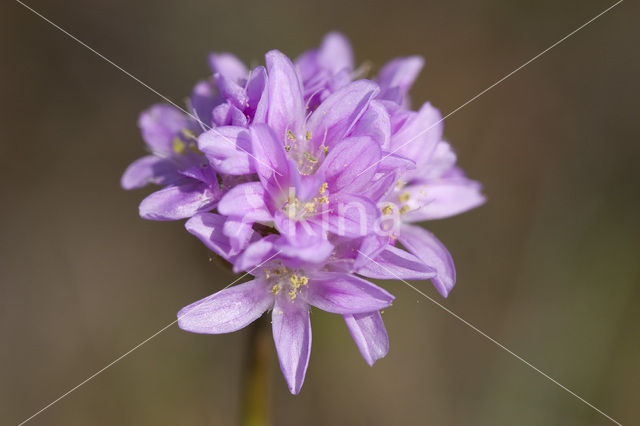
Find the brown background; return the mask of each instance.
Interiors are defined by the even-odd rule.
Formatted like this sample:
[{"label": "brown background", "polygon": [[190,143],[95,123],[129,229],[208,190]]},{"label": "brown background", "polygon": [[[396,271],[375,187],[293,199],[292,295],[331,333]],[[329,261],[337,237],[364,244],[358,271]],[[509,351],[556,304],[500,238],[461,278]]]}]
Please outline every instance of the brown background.
[{"label": "brown background", "polygon": [[[640,301],[639,105],[638,3],[629,0],[450,118],[444,129],[468,174],[484,183],[489,202],[478,210],[456,218],[427,224],[452,251],[458,268],[458,284],[449,299],[443,301],[427,282],[416,284],[451,309],[624,424],[636,424],[640,417]],[[0,8],[1,58],[0,233],[0,424],[16,424],[174,319],[179,308],[224,286],[233,278],[209,263],[207,250],[178,223],[149,223],[137,217],[137,204],[147,191],[124,192],[118,182],[126,165],[144,152],[136,125],[138,112],[161,99],[16,3],[7,0]],[[427,65],[412,93],[416,104],[429,99],[446,114],[613,3],[606,1],[343,1],[222,2],[218,1],[29,1],[30,5],[168,97],[181,101],[196,80],[207,75],[206,53],[231,50],[247,62],[260,63],[264,52],[276,47],[293,56],[317,44],[327,30],[340,29],[352,39],[358,62],[371,60],[376,68],[393,56],[420,53]],[[290,397],[279,371],[272,375],[273,420],[275,425],[592,425],[612,423],[401,283],[389,282],[398,300],[383,314],[391,337],[391,353],[372,369],[363,362],[340,319],[318,311],[313,312],[314,343],[307,379],[301,395]],[[34,425],[225,425],[235,423],[246,331],[220,337],[187,334],[174,326],[33,420]]]}]

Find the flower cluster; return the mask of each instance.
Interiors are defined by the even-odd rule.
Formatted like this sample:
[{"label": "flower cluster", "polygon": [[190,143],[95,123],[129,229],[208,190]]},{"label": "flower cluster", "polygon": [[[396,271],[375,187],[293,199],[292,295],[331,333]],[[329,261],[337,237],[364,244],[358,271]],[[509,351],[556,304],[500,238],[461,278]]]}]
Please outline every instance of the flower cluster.
[{"label": "flower cluster", "polygon": [[162,187],[140,203],[140,216],[152,220],[186,220],[186,229],[233,266],[234,271],[253,274],[254,280],[227,288],[182,309],[177,316],[180,328],[197,333],[224,334],[243,328],[271,309],[274,340],[283,374],[292,393],[298,393],[303,383],[311,348],[310,306],[342,316],[365,361],[371,365],[388,352],[388,337],[380,314],[394,299],[391,294],[363,278],[390,279],[430,279],[445,298],[455,284],[455,268],[448,250],[431,233],[412,223],[452,216],[484,203],[480,184],[465,177],[449,144],[442,139],[442,117],[428,102],[416,111],[411,109],[408,91],[423,65],[422,58],[414,56],[391,60],[373,80],[359,78],[363,71],[355,69],[351,47],[341,34],[329,33],[319,48],[306,52],[293,61],[277,50],[266,53],[265,64],[250,70],[232,54],[212,54],[209,58],[213,76],[195,86],[186,111],[167,105],[155,105],[141,115],[138,123],[150,154],[132,163],[122,177],[122,186],[128,190],[152,183]]}]

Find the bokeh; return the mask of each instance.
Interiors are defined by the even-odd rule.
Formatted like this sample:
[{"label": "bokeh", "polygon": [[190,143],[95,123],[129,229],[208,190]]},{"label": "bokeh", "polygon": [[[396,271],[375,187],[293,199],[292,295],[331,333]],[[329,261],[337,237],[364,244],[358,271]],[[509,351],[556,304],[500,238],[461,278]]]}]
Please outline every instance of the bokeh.
[{"label": "bokeh", "polygon": [[[452,251],[458,270],[458,284],[448,299],[442,299],[427,281],[414,285],[623,424],[637,424],[640,414],[640,259],[639,194],[640,135],[638,3],[626,1],[445,120],[445,133],[470,177],[484,182],[488,204],[465,215],[426,224]],[[178,309],[227,285],[234,277],[218,267],[202,244],[184,231],[182,224],[149,222],[138,218],[137,205],[147,191],[124,192],[118,185],[121,172],[144,151],[135,121],[140,111],[162,99],[14,1],[0,5],[1,58],[0,233],[0,424],[17,424],[174,320]],[[391,57],[420,53],[427,63],[411,94],[416,105],[428,100],[447,114],[612,4],[608,1],[559,2],[548,0],[359,1],[121,1],[31,0],[26,3],[164,95],[181,103],[195,82],[208,74],[206,55],[211,51],[232,51],[248,63],[258,64],[267,50],[277,48],[292,56],[318,44],[326,31],[341,30],[352,40],[358,62],[370,62],[375,70]],[[383,315],[391,338],[391,353],[371,369],[363,362],[341,319],[316,310],[312,312],[313,346],[307,379],[300,396],[290,396],[274,359],[270,401],[274,425],[605,425],[610,421],[401,282],[385,282],[398,299]],[[173,325],[29,422],[34,425],[230,425],[238,421],[240,381],[248,332],[208,337],[183,332]]]}]

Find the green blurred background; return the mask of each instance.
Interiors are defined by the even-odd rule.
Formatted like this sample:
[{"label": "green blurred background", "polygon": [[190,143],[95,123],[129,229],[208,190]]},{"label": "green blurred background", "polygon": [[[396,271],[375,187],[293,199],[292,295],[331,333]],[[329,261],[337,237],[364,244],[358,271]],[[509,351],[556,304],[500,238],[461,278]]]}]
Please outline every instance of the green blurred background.
[{"label": "green blurred background", "polygon": [[[445,133],[469,175],[485,183],[488,204],[463,216],[427,224],[451,250],[458,268],[458,284],[446,301],[425,281],[415,285],[625,425],[640,423],[640,226],[639,177],[640,135],[638,2],[626,2],[445,121]],[[120,174],[144,150],[135,122],[140,111],[161,99],[18,4],[7,0],[0,7],[1,58],[0,233],[0,424],[16,424],[175,319],[178,309],[223,287],[233,278],[210,261],[208,251],[178,223],[150,223],[137,217],[137,204],[148,191],[126,192],[119,188]],[[198,79],[208,75],[206,55],[211,51],[232,51],[248,63],[261,63],[263,52],[276,47],[292,56],[318,44],[326,31],[338,29],[351,38],[358,62],[371,61],[376,69],[393,56],[421,54],[427,63],[412,93],[415,104],[430,100],[446,114],[613,3],[608,1],[383,1],[251,2],[209,1],[155,2],[30,0],[33,7],[165,95],[180,102]],[[272,420],[277,425],[604,425],[612,423],[400,282],[384,283],[398,298],[384,314],[391,341],[390,354],[370,369],[362,360],[341,319],[315,310],[312,316],[314,339],[309,371],[301,395],[290,396],[274,361],[271,388]],[[241,372],[248,333],[208,336],[185,333],[173,326],[36,418],[33,425],[228,425],[237,422]]]}]

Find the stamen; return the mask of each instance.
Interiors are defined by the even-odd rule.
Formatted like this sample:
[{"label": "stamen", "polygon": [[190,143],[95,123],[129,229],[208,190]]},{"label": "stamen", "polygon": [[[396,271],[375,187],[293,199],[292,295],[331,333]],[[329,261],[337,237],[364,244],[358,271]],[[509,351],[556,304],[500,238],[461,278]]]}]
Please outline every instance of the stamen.
[{"label": "stamen", "polygon": [[310,131],[306,131],[305,138],[308,141],[310,141],[312,137],[312,132]]},{"label": "stamen", "polygon": [[185,128],[181,130],[181,134],[188,139],[197,140],[197,136],[190,130]]},{"label": "stamen", "polygon": [[406,203],[410,198],[410,193],[408,192],[404,192],[398,196],[398,199],[400,203]]},{"label": "stamen", "polygon": [[290,141],[294,141],[297,139],[291,130],[287,130],[287,137]]},{"label": "stamen", "polygon": [[305,159],[314,164],[318,162],[318,159],[314,157],[314,156],[307,152],[304,152],[303,155],[305,158]]},{"label": "stamen", "polygon": [[179,138],[175,137],[172,141],[172,147],[173,151],[177,154],[183,154],[186,152],[187,144]]}]

